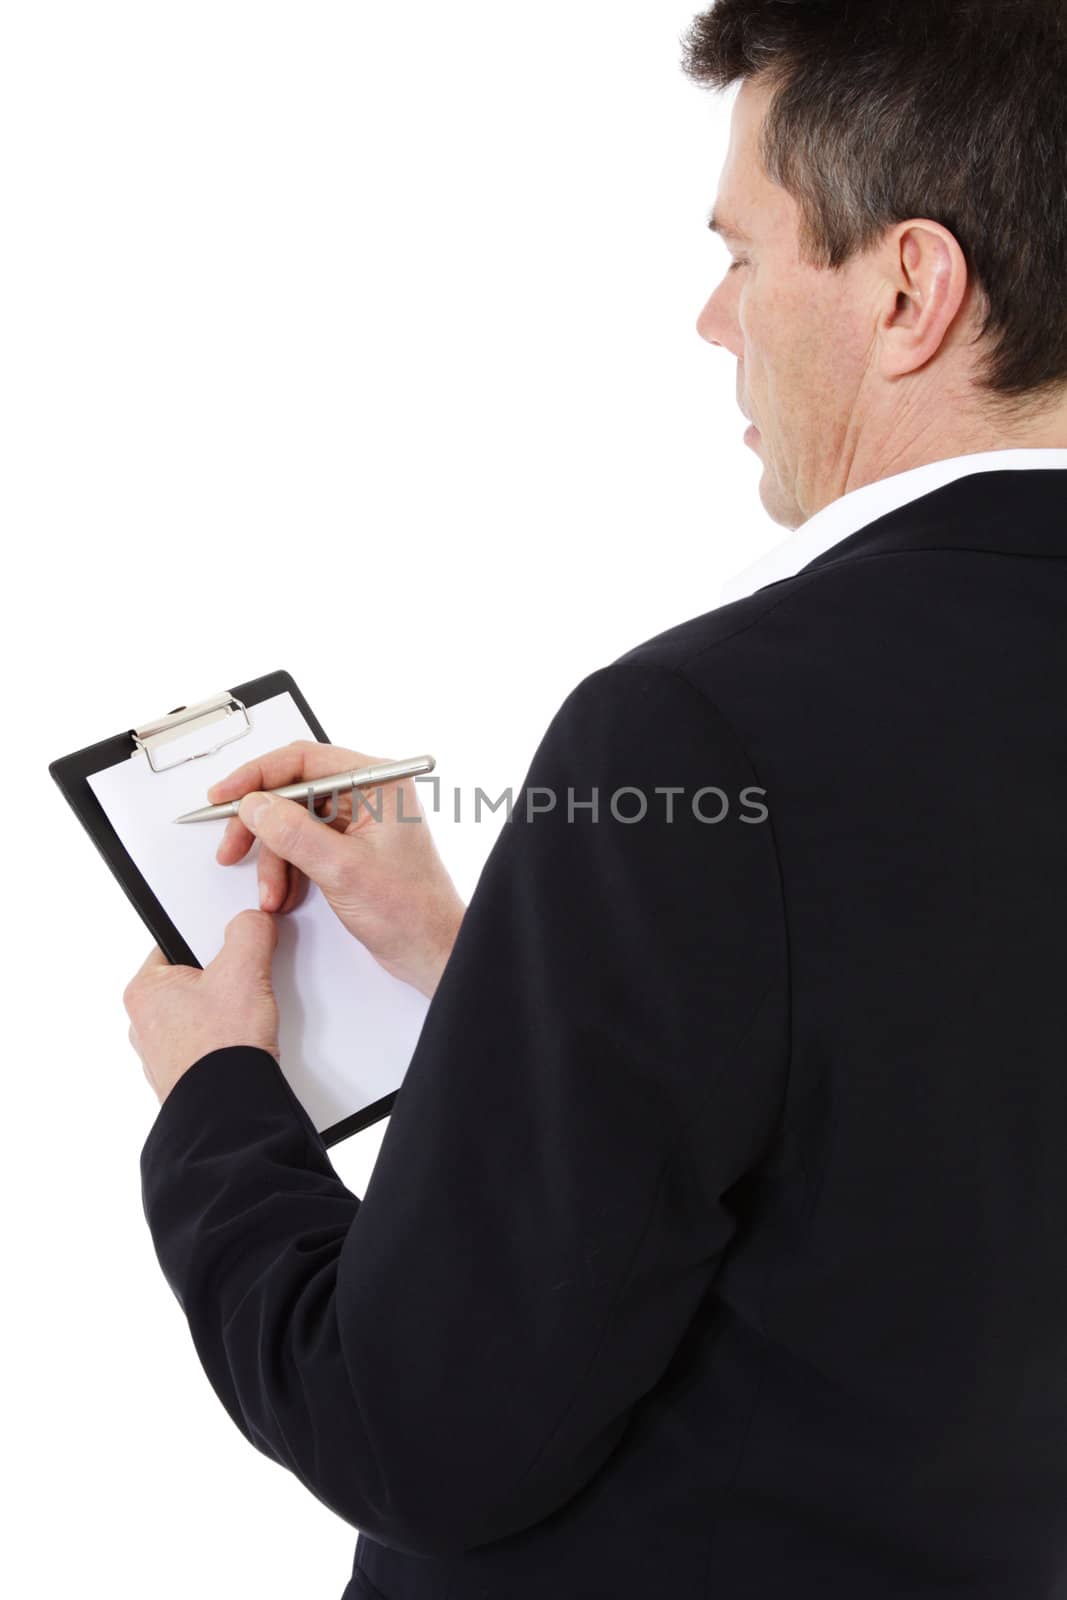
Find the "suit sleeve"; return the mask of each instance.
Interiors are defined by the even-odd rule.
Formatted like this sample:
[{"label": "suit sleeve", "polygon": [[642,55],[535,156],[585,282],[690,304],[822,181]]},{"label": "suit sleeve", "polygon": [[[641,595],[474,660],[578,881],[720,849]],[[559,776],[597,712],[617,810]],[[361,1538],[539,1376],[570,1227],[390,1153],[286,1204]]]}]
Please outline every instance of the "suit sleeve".
[{"label": "suit sleeve", "polygon": [[560,1507],[588,1483],[615,1449],[642,1398],[657,1384],[715,1276],[736,1227],[728,1191],[771,1148],[783,1109],[788,1053],[787,955],[772,803],[717,709],[677,671],[623,659],[584,678],[553,717],[485,864],[425,1021],[362,1202],[343,1185],[274,1057],[253,1048],[220,1050],[194,1063],[163,1103],[142,1153],[142,1196],[155,1247],[213,1388],[243,1434],[352,1525],[379,1542],[414,1554],[451,1555],[526,1528]]}]

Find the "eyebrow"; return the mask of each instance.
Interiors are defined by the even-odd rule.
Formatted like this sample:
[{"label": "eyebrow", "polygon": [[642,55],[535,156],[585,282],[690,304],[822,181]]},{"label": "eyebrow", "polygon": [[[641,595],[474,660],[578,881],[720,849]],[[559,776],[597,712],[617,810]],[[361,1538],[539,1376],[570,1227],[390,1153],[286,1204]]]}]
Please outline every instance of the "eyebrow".
[{"label": "eyebrow", "polygon": [[752,243],[750,236],[734,222],[718,217],[713,211],[708,221],[708,227],[713,233],[738,240],[745,243]]}]

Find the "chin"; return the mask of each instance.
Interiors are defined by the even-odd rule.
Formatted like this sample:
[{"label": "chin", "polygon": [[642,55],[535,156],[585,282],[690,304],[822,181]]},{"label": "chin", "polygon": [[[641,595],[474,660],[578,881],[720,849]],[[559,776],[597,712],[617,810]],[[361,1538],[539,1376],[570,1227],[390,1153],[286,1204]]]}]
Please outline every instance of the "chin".
[{"label": "chin", "polygon": [[780,484],[765,462],[758,486],[759,496],[764,509],[773,522],[785,528],[792,530],[800,526],[804,519],[795,501],[787,494],[783,492]]}]

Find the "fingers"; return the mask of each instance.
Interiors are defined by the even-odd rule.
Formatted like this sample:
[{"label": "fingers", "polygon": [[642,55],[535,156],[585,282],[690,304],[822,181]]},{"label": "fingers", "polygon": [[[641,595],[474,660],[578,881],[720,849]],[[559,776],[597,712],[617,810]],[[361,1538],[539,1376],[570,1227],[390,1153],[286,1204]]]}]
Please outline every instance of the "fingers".
[{"label": "fingers", "polygon": [[245,764],[211,786],[207,792],[209,803],[218,804],[238,798],[247,792],[268,790],[299,781],[386,762],[391,758],[376,756],[316,741],[297,741]]},{"label": "fingers", "polygon": [[258,862],[259,904],[262,909],[268,911],[276,911],[280,909],[289,894],[289,866],[282,858],[268,848],[261,845]]},{"label": "fingers", "polygon": [[[266,846],[261,844],[257,866],[258,895],[261,909],[272,912],[287,913],[301,903],[307,891],[307,878]],[[255,837],[236,816],[229,821],[216,853],[216,859],[222,866],[231,865],[244,858],[255,841]]]},{"label": "fingers", "polygon": [[131,1003],[140,992],[141,983],[150,974],[166,968],[170,968],[171,964],[157,943],[151,950],[123,992],[123,1003],[129,1015]]},{"label": "fingers", "polygon": [[269,984],[272,959],[278,936],[275,918],[263,911],[246,910],[241,912],[227,924],[222,947],[210,965],[235,963],[265,979]]},{"label": "fingers", "polygon": [[238,817],[232,817],[228,822],[216,851],[216,861],[222,865],[232,865],[245,856],[254,841],[254,837],[244,825]]},{"label": "fingers", "polygon": [[[227,823],[216,851],[216,859],[219,864],[226,866],[234,864],[245,857],[254,842],[254,836],[239,817],[232,817]],[[325,825],[343,832],[352,819],[352,797],[350,792],[338,796],[328,795],[314,801],[315,813],[322,815],[336,803],[337,816]],[[365,759],[368,764],[373,764],[370,758],[360,758],[360,765]],[[356,753],[347,751],[350,756]]]},{"label": "fingers", "polygon": [[[307,813],[306,806],[294,801],[253,793],[241,799],[242,821],[261,840],[261,845],[303,873],[328,894],[338,888],[352,859],[353,841]],[[255,821],[250,814],[257,806]]]},{"label": "fingers", "polygon": [[287,896],[282,904],[278,909],[280,914],[285,914],[293,910],[305,900],[310,882],[305,875],[290,866],[289,871],[289,884]]},{"label": "fingers", "polygon": [[159,968],[168,968],[171,964],[157,943],[154,945],[135,975],[136,978]]},{"label": "fingers", "polygon": [[[316,741],[296,741],[243,765],[207,789],[208,803],[219,804],[242,797],[246,793],[281,787],[291,783],[387,762],[391,759]],[[239,817],[229,819],[216,850],[216,861],[223,866],[233,865],[247,855],[255,837]],[[269,868],[265,874],[261,867],[260,881],[272,884],[268,908],[276,909],[272,901],[282,892],[282,876],[279,868]],[[349,819],[351,803],[350,796],[340,796],[339,825]]]}]

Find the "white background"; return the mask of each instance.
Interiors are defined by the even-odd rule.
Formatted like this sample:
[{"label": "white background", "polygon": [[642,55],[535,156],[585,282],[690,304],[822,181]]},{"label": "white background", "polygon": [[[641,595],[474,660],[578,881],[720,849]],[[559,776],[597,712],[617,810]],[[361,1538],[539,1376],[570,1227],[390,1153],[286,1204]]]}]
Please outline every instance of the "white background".
[{"label": "white background", "polygon": [[[312,4],[35,1],[6,8],[0,41],[3,440],[5,815],[4,1457],[16,1480],[5,1501],[7,1592],[186,1600],[190,1594],[333,1600],[348,1579],[356,1533],[239,1435],[201,1373],[181,1311],[159,1271],[141,1208],[138,1159],[158,1106],[128,1043],[121,992],[152,942],[47,776],[50,759],[278,666],[292,671],[333,740],[379,757],[434,752],[445,796],[518,787],[550,716],[579,679],[649,636],[717,605],[720,582],[784,537],[757,500],[759,461],[742,446],[733,358],[700,342],[694,323],[727,258],[705,226],[725,152],[730,98],[703,94],[681,74],[679,40],[696,3],[571,0]],[[468,900],[503,815],[453,823],[449,805],[433,826],[461,894]],[[385,1125],[332,1152],[342,1178],[361,1193]]]}]

